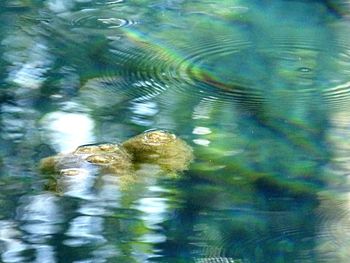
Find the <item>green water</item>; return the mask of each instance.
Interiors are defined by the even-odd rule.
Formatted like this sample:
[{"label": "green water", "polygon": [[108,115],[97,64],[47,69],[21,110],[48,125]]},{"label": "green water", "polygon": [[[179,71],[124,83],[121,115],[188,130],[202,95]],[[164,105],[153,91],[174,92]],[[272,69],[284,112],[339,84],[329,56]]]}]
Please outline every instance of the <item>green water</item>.
[{"label": "green water", "polygon": [[[350,7],[347,1],[227,0],[220,1],[148,0],[111,1],[101,0],[5,0],[0,3],[0,262],[96,263],[109,262],[217,263],[348,262],[350,255],[350,118]],[[118,175],[87,171],[86,176],[57,177],[53,181],[40,174],[38,167],[41,159],[61,152],[73,151],[79,145],[104,142],[121,142],[146,130],[157,129],[170,130],[192,146],[195,158],[188,170],[178,174],[157,174],[156,170],[140,166],[139,177],[125,186]]]}]

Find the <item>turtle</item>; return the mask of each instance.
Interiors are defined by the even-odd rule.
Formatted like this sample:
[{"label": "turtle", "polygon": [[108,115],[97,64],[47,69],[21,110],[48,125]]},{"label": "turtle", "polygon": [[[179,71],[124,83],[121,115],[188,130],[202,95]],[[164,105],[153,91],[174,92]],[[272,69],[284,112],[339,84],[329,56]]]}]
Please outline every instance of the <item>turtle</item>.
[{"label": "turtle", "polygon": [[92,175],[106,174],[119,176],[122,188],[128,187],[142,177],[152,174],[167,174],[173,176],[187,169],[189,164],[193,158],[192,148],[184,141],[172,133],[164,130],[150,130],[131,138],[122,143],[105,143],[84,145],[77,147],[74,151],[67,153],[62,153],[42,159],[39,166],[41,173],[49,176],[48,188],[57,192],[62,192],[66,184],[72,181],[71,177],[91,178]]}]

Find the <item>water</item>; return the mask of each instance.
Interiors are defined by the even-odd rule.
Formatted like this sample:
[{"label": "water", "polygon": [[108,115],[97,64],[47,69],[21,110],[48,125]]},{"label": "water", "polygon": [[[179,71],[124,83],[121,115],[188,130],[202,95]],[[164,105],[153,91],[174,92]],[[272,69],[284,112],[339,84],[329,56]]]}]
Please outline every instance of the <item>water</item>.
[{"label": "water", "polygon": [[[348,111],[350,104],[350,42],[349,3],[340,0],[318,1],[253,1],[233,0],[229,1],[133,0],[128,1],[50,0],[42,1],[6,0],[0,2],[0,101],[0,255],[0,262],[72,262],[76,263],[105,262],[160,262],[173,263],[250,262],[347,262],[350,255],[350,187],[348,178],[350,171],[350,119]],[[78,176],[47,178],[39,172],[39,163],[42,158],[61,152],[68,152],[83,144],[106,142],[121,142],[146,130],[155,128],[170,130],[192,146],[195,158],[188,170],[177,174],[159,174],[158,167],[141,165],[136,177],[126,181],[120,177],[90,169]]]}]

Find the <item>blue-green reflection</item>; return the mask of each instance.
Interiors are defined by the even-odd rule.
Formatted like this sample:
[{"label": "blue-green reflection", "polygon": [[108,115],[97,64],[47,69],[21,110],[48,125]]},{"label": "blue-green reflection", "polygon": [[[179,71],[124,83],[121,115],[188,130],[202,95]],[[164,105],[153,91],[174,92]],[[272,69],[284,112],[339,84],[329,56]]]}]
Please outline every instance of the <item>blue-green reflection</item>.
[{"label": "blue-green reflection", "polygon": [[[348,183],[350,147],[349,89],[350,81],[349,2],[338,0],[316,1],[169,0],[92,1],[86,0],[50,0],[44,1],[6,0],[0,2],[0,258],[0,262],[186,262],[349,262],[349,187]],[[79,145],[101,143],[120,143],[146,130],[155,128],[169,130],[191,145],[195,157],[188,170],[177,174],[164,172],[155,164],[141,163],[136,172],[126,183],[120,176],[90,168],[76,176],[54,177],[52,186],[38,171],[40,160],[60,152],[71,151]]]}]

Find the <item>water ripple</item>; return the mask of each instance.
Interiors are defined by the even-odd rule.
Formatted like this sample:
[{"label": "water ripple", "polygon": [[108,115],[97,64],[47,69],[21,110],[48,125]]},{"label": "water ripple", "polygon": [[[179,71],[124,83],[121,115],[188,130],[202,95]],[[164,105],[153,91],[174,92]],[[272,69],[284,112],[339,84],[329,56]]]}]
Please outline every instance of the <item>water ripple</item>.
[{"label": "water ripple", "polygon": [[[236,97],[238,101],[243,97],[250,97],[252,101],[261,101],[260,93],[252,88],[244,88],[237,85],[221,83],[215,79],[207,68],[209,67],[204,62],[209,60],[214,61],[221,57],[238,52],[242,49],[249,47],[249,43],[242,41],[233,41],[229,39],[222,38],[220,42],[197,43],[197,45],[190,46],[180,53],[166,47],[155,45],[139,32],[127,30],[127,37],[135,43],[126,47],[116,46],[110,51],[116,56],[115,62],[120,69],[119,74],[127,77],[124,84],[141,89],[147,97],[151,90],[156,91],[157,95],[168,90],[177,93],[192,97],[196,97],[205,95],[212,96],[219,96],[223,99],[228,101]],[[132,93],[137,91],[133,89]]]},{"label": "water ripple", "polygon": [[66,19],[70,21],[70,25],[74,27],[90,29],[113,29],[128,26],[139,23],[131,19],[123,18],[119,17],[115,17],[116,12],[105,10],[102,13],[100,9],[90,8],[92,9],[83,9],[78,11],[74,13],[68,13],[62,16],[66,18]]},{"label": "water ripple", "polygon": [[[134,80],[143,83],[149,80],[154,81],[163,87],[162,91],[170,89],[177,93],[195,97],[210,96],[216,96],[224,102],[233,101],[239,104],[251,105],[256,106],[265,103],[268,96],[280,96],[279,92],[283,89],[293,91],[288,94],[293,100],[304,101],[310,100],[310,96],[318,96],[323,98],[329,106],[345,105],[349,102],[350,96],[348,71],[350,71],[350,64],[340,71],[339,67],[333,67],[337,64],[344,64],[350,50],[350,42],[342,37],[332,40],[329,45],[322,44],[327,36],[326,32],[310,32],[316,35],[310,38],[306,37],[309,29],[299,33],[287,27],[287,33],[272,35],[269,40],[258,42],[252,42],[251,37],[244,35],[237,29],[236,35],[228,35],[232,31],[221,32],[214,38],[202,36],[199,40],[190,39],[191,30],[178,26],[169,26],[169,32],[173,31],[173,35],[162,33],[147,34],[136,27],[123,30],[124,48],[120,44],[111,50],[118,58],[117,64],[124,69],[121,73],[129,78],[128,82]],[[171,36],[178,33],[180,39]],[[334,46],[334,52],[330,52],[330,46]],[[268,87],[269,95],[265,94]],[[147,87],[143,90],[147,93]]]},{"label": "water ripple", "polygon": [[[105,55],[99,66],[100,73],[99,78],[110,82],[116,93],[122,91],[127,96],[144,100],[150,99],[168,91],[190,98],[203,97],[216,97],[224,103],[233,102],[239,105],[258,107],[282,96],[305,103],[314,97],[320,97],[328,106],[345,108],[350,102],[349,76],[350,66],[348,59],[350,52],[350,44],[347,37],[349,30],[346,23],[337,22],[325,26],[307,25],[301,29],[293,26],[296,22],[288,17],[284,23],[278,23],[278,17],[271,10],[259,9],[258,12],[272,12],[272,16],[268,19],[264,16],[255,16],[250,10],[250,4],[227,7],[226,11],[216,10],[210,13],[202,9],[204,5],[197,4],[194,6],[175,1],[163,5],[162,16],[151,17],[148,9],[136,4],[133,9],[121,0],[115,1],[100,1],[80,10],[61,13],[58,19],[64,20],[73,33],[86,34],[98,34],[106,37],[108,44],[96,48]],[[279,95],[281,90],[293,91],[287,94]],[[184,11],[181,16],[173,10]],[[216,4],[209,2],[213,9]],[[109,81],[118,77],[118,81]]]},{"label": "water ripple", "polygon": [[[315,204],[312,202],[300,205],[296,199],[283,198],[269,198],[268,205],[270,207],[265,210],[250,207],[238,206],[229,209],[212,211],[200,214],[200,219],[195,226],[194,230],[196,234],[194,238],[194,243],[204,263],[207,258],[209,262],[221,262],[220,259],[234,259],[238,262],[271,262],[275,262],[278,253],[283,253],[286,261],[303,260],[306,262],[312,258],[312,254],[313,245],[309,245],[310,243],[309,237],[315,234],[312,226],[314,225],[312,208]],[[303,253],[294,253],[297,247],[303,247]],[[310,218],[310,223],[305,223],[305,218]],[[268,250],[263,252],[261,249]]]}]

